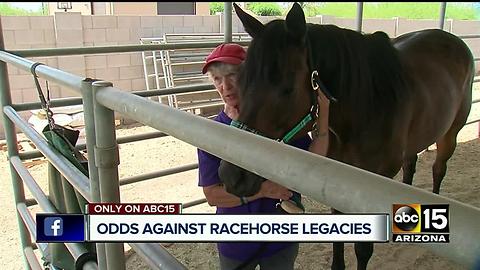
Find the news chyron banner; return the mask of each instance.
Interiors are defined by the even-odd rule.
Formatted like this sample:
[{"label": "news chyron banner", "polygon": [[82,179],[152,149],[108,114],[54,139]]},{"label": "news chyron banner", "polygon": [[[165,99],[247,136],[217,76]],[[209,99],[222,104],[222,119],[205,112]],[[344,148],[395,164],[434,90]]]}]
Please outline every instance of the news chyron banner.
[{"label": "news chyron banner", "polygon": [[[85,225],[85,241],[94,242],[232,242],[255,241],[282,242],[288,241],[299,242],[389,242],[389,214],[344,214],[340,215],[322,214],[262,214],[229,215],[223,214],[181,214],[181,204],[90,204],[83,221]],[[50,229],[56,224],[49,224]]]}]

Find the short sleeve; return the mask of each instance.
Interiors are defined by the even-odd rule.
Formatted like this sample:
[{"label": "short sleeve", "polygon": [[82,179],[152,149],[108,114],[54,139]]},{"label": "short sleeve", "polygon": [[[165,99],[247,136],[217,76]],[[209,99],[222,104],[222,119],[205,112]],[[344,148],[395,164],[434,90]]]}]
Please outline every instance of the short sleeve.
[{"label": "short sleeve", "polygon": [[199,168],[198,169],[199,179],[198,186],[204,187],[212,185],[222,183],[218,175],[218,170],[221,159],[211,154],[200,149],[197,149],[198,160],[198,164]]}]

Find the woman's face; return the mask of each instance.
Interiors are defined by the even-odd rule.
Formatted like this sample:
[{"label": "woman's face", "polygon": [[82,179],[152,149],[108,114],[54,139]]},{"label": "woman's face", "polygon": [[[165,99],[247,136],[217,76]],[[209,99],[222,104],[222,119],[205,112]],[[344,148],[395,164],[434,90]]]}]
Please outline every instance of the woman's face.
[{"label": "woman's face", "polygon": [[215,87],[219,93],[223,101],[229,106],[238,107],[239,103],[239,91],[237,81],[237,77],[239,69],[239,65],[234,65],[223,63],[213,63],[209,69],[209,75]]}]

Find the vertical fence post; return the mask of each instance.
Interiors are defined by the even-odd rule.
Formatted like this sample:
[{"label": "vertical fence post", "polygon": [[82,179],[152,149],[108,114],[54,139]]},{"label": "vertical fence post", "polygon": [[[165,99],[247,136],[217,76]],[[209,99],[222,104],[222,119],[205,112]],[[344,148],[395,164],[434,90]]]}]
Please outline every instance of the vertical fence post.
[{"label": "vertical fence post", "polygon": [[443,30],[444,28],[445,19],[446,11],[446,7],[447,3],[445,2],[441,2],[440,10],[439,21],[439,28]]},{"label": "vertical fence post", "polygon": [[[94,115],[93,94],[92,84],[95,80],[87,78],[81,82],[82,84],[81,92],[83,103],[84,119],[85,123],[86,145],[88,160],[89,175],[91,194],[93,202],[101,202],[99,182],[98,169],[95,164],[94,148],[96,144]],[[96,246],[97,260],[99,269],[107,269],[105,250],[105,243],[97,243]]]},{"label": "vertical fence post", "polygon": [[[101,202],[114,202],[119,203],[120,199],[119,178],[118,173],[119,157],[118,146],[116,140],[114,117],[114,112],[108,108],[98,103],[95,96],[97,92],[103,88],[112,86],[112,83],[104,81],[97,81],[92,84],[93,90],[93,99],[96,145],[94,149],[95,160],[95,164],[98,169],[100,196]],[[123,243],[105,243],[105,249],[107,269],[114,270],[125,270],[125,259]]]},{"label": "vertical fence post", "polygon": [[363,2],[357,2],[357,9],[356,26],[356,31],[360,32],[362,31],[363,15]]},{"label": "vertical fence post", "polygon": [[232,42],[232,2],[224,2],[224,37],[225,43],[229,43]]},{"label": "vertical fence post", "polygon": [[[14,123],[4,114],[3,110],[4,106],[12,105],[10,89],[8,78],[7,64],[0,60],[0,96],[1,110],[0,115],[2,116],[4,131],[8,149],[8,157],[18,156],[17,140]],[[17,210],[16,206],[20,203],[25,203],[25,196],[23,183],[18,174],[10,163],[10,168],[11,178],[15,203],[15,211],[19,228],[21,244],[21,253],[24,260],[25,269],[30,269],[28,261],[23,254],[24,248],[31,246],[31,240],[30,235]],[[4,51],[5,47],[4,44],[2,22],[0,17],[0,50]],[[1,179],[1,181],[5,181],[7,179]]]}]

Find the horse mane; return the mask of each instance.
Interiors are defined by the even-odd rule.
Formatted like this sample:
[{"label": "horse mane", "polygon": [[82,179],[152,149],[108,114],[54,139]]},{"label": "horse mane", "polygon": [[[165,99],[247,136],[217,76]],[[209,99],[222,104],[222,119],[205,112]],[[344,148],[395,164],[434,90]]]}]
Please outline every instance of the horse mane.
[{"label": "horse mane", "polygon": [[[319,72],[320,78],[328,89],[338,100],[337,104],[331,105],[332,109],[336,109],[340,114],[341,122],[349,126],[350,134],[361,132],[369,125],[383,124],[387,129],[391,118],[397,109],[406,89],[402,69],[397,50],[393,47],[388,36],[382,32],[376,32],[372,34],[365,34],[331,25],[307,24],[308,40],[311,44],[314,66]],[[269,87],[278,87],[283,78],[281,70],[287,66],[285,54],[289,48],[297,46],[306,46],[293,39],[285,29],[284,20],[275,20],[267,23],[260,38],[253,39],[247,54],[247,60],[244,68],[240,74],[241,89],[247,94],[254,89],[260,90]]]},{"label": "horse mane", "polygon": [[393,46],[388,35],[380,31],[370,34],[363,34],[352,30],[340,28],[333,25],[320,25],[308,24],[309,36],[313,49],[313,59],[317,61],[315,65],[319,70],[320,77],[332,93],[337,97],[339,110],[342,115],[342,121],[346,121],[349,127],[351,135],[355,136],[367,129],[370,125],[383,126],[390,130],[392,116],[397,113],[406,94],[407,89],[402,66],[397,50]]}]

